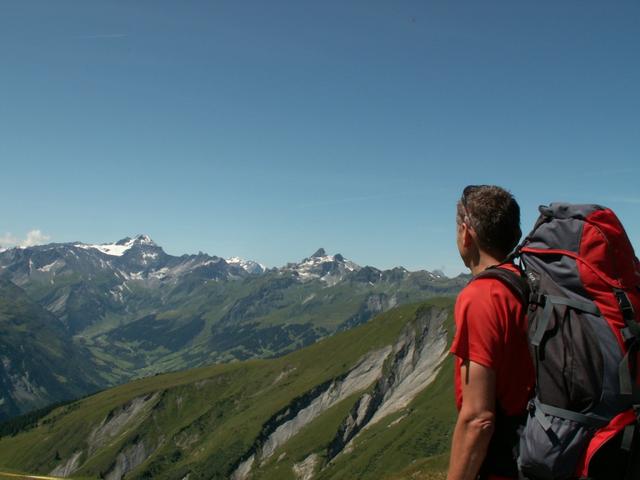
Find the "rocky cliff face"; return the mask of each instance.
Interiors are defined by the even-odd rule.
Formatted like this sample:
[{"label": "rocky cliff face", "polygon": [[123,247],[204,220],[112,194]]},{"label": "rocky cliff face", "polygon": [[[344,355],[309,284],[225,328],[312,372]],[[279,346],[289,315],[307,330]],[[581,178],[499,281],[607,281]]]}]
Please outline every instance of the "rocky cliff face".
[{"label": "rocky cliff face", "polygon": [[[324,455],[327,461],[348,450],[353,439],[363,430],[389,415],[407,407],[411,401],[435,379],[441,364],[447,354],[447,335],[443,325],[447,317],[445,309],[425,308],[419,311],[415,323],[408,324],[394,345],[368,354],[345,376],[315,388],[302,397],[297,399],[267,422],[251,449],[247,452],[232,474],[232,480],[244,480],[250,477],[253,466],[260,466],[273,455],[276,450],[312,421],[337,403],[358,392],[363,393],[342,423]],[[313,472],[320,464],[318,456],[315,452],[302,462],[295,465],[293,469],[298,478],[309,480],[314,477]]]},{"label": "rocky cliff face", "polygon": [[[108,446],[127,430],[132,430],[144,420],[160,397],[160,392],[135,398],[119,408],[110,411],[99,424],[94,427],[87,439],[83,449],[74,452],[69,458],[65,459],[51,471],[50,475],[68,477],[79,469],[85,463],[90,462],[93,456],[100,453],[101,449]],[[115,460],[104,476],[107,480],[119,480],[128,472],[136,467],[146,460],[153,451],[142,439],[120,449]]]},{"label": "rocky cliff face", "polygon": [[249,453],[248,458],[239,465],[232,476],[232,480],[242,480],[247,478],[253,464],[257,462],[261,462],[271,457],[277,448],[285,443],[303,428],[330,408],[351,395],[366,388],[382,374],[383,364],[392,348],[388,347],[368,354],[343,378],[339,378],[318,387],[293,402],[285,409],[274,416],[263,428],[263,433],[257,439]]},{"label": "rocky cliff face", "polygon": [[403,409],[425,388],[435,379],[439,367],[447,354],[447,336],[443,326],[447,315],[446,311],[434,309],[425,309],[419,313],[415,325],[409,325],[395,344],[391,355],[387,362],[386,373],[378,379],[372,391],[363,394],[343,422],[336,436],[327,451],[327,457],[330,459],[348,449],[350,443],[358,433],[389,415]]},{"label": "rocky cliff face", "polygon": [[144,441],[139,441],[134,444],[129,446],[124,450],[118,453],[115,463],[111,468],[104,476],[105,480],[121,480],[125,475],[127,473],[143,463],[154,450],[146,446]]}]

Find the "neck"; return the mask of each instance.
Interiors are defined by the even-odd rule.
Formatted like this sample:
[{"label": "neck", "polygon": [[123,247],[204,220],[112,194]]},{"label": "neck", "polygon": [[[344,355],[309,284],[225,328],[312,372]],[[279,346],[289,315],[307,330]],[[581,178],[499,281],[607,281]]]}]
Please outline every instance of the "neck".
[{"label": "neck", "polygon": [[491,255],[480,250],[472,263],[469,267],[473,276],[477,275],[488,268],[488,267],[500,264],[502,261]]}]

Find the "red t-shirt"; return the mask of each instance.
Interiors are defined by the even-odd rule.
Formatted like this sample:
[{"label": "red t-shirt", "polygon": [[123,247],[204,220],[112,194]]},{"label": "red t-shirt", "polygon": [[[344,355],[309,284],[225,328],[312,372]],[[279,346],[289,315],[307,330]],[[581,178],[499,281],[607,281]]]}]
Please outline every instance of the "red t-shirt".
[{"label": "red t-shirt", "polygon": [[[484,278],[469,283],[458,296],[454,313],[456,329],[451,351],[456,356],[455,381],[456,404],[459,410],[462,403],[462,394],[460,374],[460,367],[463,360],[469,360],[494,370],[496,374],[496,398],[498,404],[506,415],[516,415],[524,413],[528,400],[532,396],[535,380],[535,373],[528,349],[527,322],[520,299],[500,279]],[[504,268],[517,272],[517,267],[505,264]]]},{"label": "red t-shirt", "polygon": [[[463,360],[469,360],[494,370],[496,374],[496,402],[507,416],[518,415],[525,412],[528,401],[532,395],[535,382],[535,374],[528,348],[527,323],[522,304],[518,297],[500,279],[484,278],[469,283],[459,295],[456,302],[454,314],[456,330],[451,349],[455,357],[455,392],[458,411],[462,404],[462,394],[460,368]],[[489,475],[489,480],[511,480],[504,477]],[[511,264],[501,267],[517,272],[517,268]]]}]

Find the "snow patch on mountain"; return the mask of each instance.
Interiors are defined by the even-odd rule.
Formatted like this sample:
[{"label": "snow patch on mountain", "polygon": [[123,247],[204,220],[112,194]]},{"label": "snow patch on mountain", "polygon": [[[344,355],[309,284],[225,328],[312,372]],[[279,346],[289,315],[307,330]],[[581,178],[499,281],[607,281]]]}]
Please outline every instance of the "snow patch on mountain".
[{"label": "snow patch on mountain", "polygon": [[133,239],[134,244],[144,245],[151,246],[157,246],[157,245],[148,235],[140,234],[142,235],[137,235],[134,240]]},{"label": "snow patch on mountain", "polygon": [[[135,245],[153,246],[157,246],[149,236],[145,235],[139,235],[134,238],[127,237],[115,243],[101,244],[90,244],[78,243],[73,246],[85,249],[95,249],[110,256],[121,256]],[[145,253],[145,255],[158,255],[156,254],[151,254]]]},{"label": "snow patch on mountain", "polygon": [[94,249],[99,251],[105,254],[113,256],[122,256],[126,251],[130,249],[132,245],[104,244],[95,245],[87,244],[75,244],[76,247],[86,249]]},{"label": "snow patch on mountain", "polygon": [[59,259],[57,259],[51,263],[48,264],[38,268],[36,269],[43,272],[48,272],[59,263]]},{"label": "snow patch on mountain", "polygon": [[284,271],[293,273],[301,282],[306,282],[318,279],[330,286],[334,285],[339,282],[348,274],[355,271],[359,271],[361,267],[355,263],[345,258],[340,254],[331,255],[327,255],[324,249],[320,248],[314,254],[298,263],[290,263],[281,269]]},{"label": "snow patch on mountain", "polygon": [[149,272],[149,277],[160,279],[163,279],[167,277],[169,273],[169,268],[165,267],[164,267],[157,270],[150,273]]},{"label": "snow patch on mountain", "polygon": [[147,262],[150,260],[156,260],[158,257],[158,253],[156,252],[143,252],[142,256],[143,262]]},{"label": "snow patch on mountain", "polygon": [[238,266],[247,272],[251,274],[258,274],[263,273],[267,270],[266,266],[252,260],[246,260],[239,257],[232,257],[225,260],[228,264]]}]

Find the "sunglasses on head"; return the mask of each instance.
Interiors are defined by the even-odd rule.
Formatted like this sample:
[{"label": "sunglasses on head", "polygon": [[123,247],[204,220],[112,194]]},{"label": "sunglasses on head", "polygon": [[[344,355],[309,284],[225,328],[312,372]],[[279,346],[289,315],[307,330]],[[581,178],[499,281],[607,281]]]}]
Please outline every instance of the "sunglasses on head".
[{"label": "sunglasses on head", "polygon": [[473,227],[473,221],[469,212],[467,204],[467,199],[469,195],[481,188],[486,187],[486,185],[467,185],[463,190],[461,200],[461,204],[463,208],[464,214],[463,222],[464,222],[471,227]]}]

